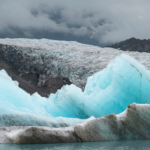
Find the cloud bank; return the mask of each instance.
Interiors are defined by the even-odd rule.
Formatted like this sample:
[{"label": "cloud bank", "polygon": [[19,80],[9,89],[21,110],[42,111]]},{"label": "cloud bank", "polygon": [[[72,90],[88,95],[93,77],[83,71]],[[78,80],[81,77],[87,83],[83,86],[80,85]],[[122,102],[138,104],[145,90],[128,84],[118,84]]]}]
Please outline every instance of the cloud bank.
[{"label": "cloud bank", "polygon": [[148,0],[97,0],[76,0],[78,1],[70,0],[8,0],[0,0],[0,38],[9,37],[17,37],[40,38],[48,38],[62,40],[70,40],[97,45],[107,45],[118,42],[124,40],[128,38],[134,37],[142,39],[150,39],[150,18],[149,11],[150,1]]}]

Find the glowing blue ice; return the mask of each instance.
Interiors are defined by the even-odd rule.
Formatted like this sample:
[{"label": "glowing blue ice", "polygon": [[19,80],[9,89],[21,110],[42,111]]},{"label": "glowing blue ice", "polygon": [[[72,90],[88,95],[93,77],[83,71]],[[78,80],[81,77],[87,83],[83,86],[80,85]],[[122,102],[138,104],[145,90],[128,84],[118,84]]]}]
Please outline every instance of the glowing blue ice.
[{"label": "glowing blue ice", "polygon": [[[94,74],[93,76],[89,77],[84,92],[79,88],[74,85],[67,85],[65,86],[55,94],[51,94],[49,98],[44,98],[40,96],[36,93],[31,96],[16,85],[6,73],[4,70],[0,70],[0,115],[9,114],[25,114],[32,115],[40,117],[47,119],[60,120],[54,117],[79,118],[88,118],[92,116],[99,117],[112,113],[118,114],[125,110],[128,105],[134,102],[137,103],[150,103],[150,72],[143,67],[142,65],[132,58],[126,55],[120,55],[113,61],[109,64],[107,68],[99,72]],[[67,122],[72,122],[75,120],[70,120]],[[81,122],[76,120],[77,123]]]}]

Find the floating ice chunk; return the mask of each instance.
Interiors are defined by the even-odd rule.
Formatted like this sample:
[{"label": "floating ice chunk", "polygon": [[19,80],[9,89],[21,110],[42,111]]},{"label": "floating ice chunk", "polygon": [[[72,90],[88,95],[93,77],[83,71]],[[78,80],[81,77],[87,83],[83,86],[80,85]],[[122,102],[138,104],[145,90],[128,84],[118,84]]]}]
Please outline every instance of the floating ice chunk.
[{"label": "floating ice chunk", "polygon": [[146,103],[150,103],[150,92],[149,94],[150,86],[150,72],[144,68],[145,67],[129,56],[125,55],[120,55],[120,56],[110,63],[107,68],[102,71],[95,74],[92,77],[88,78],[87,84],[84,92],[86,96],[87,94],[88,99],[87,101],[88,107],[92,106],[93,107],[93,111],[91,115],[97,117],[105,115],[112,113],[118,114],[125,110],[127,106],[128,105],[134,102],[137,103],[141,104]]},{"label": "floating ice chunk", "polygon": [[95,119],[94,117],[91,117],[87,119],[83,119],[69,118],[60,117],[56,118],[49,118],[49,119],[41,117],[28,114],[20,113],[16,113],[18,114],[11,113],[13,114],[4,114],[0,115],[0,126],[6,126],[4,127],[15,126],[44,126],[56,128],[61,127],[75,126],[75,125],[83,123],[87,121]]},{"label": "floating ice chunk", "polygon": [[88,121],[84,123],[76,125],[75,127],[56,128],[40,127],[19,127],[21,126],[13,127],[0,127],[0,143],[8,143],[29,144],[52,143],[60,143],[65,142],[63,143],[76,142],[91,142],[95,141],[114,140],[131,140],[135,139],[137,140],[150,139],[150,104],[138,104],[132,103],[134,104],[130,104],[124,112],[118,115],[112,114],[108,115]]},{"label": "floating ice chunk", "polygon": [[[93,76],[89,77],[84,92],[79,88],[74,85],[67,85],[65,86],[55,94],[52,94],[47,98],[42,97],[36,93],[32,95],[30,95],[18,87],[15,83],[7,74],[4,70],[0,71],[0,115],[8,114],[17,114],[18,116],[22,114],[27,114],[33,116],[42,117],[40,118],[55,120],[54,117],[58,122],[61,118],[75,118],[86,119],[92,116],[96,117],[100,117],[109,114],[113,113],[118,114],[124,111],[128,105],[134,102],[141,104],[150,103],[150,96],[149,92],[150,88],[150,72],[144,68],[145,67],[129,56],[125,55],[120,55],[113,61],[109,64],[107,68],[99,72],[94,74]],[[81,120],[69,119],[63,119],[63,121],[74,125],[82,122]],[[29,117],[29,120],[33,120],[33,125],[34,123],[34,117]]]}]

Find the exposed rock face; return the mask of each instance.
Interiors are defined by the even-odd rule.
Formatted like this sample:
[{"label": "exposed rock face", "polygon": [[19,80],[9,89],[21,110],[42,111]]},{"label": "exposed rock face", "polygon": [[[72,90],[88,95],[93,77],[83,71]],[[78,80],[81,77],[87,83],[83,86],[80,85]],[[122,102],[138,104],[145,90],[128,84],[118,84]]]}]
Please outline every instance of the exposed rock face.
[{"label": "exposed rock face", "polygon": [[131,39],[128,39],[119,43],[115,44],[111,46],[110,47],[126,51],[132,51],[145,52],[150,53],[150,39],[148,40],[144,40],[146,39],[142,40],[134,38],[129,38]]},{"label": "exposed rock face", "polygon": [[79,142],[97,141],[108,140],[119,140],[140,139],[150,139],[150,105],[148,104],[138,104],[132,103],[134,104],[129,105],[126,111],[118,115],[112,114],[99,118],[89,121],[83,124],[77,125],[74,127],[59,128],[37,127],[1,127],[0,130],[0,143],[9,143],[30,144],[51,143],[58,143]]},{"label": "exposed rock face", "polygon": [[[82,44],[75,42],[56,41],[43,39],[39,40],[23,39],[0,39],[0,55],[8,64],[13,66],[13,70],[15,68],[19,75],[25,77],[29,78],[33,75],[38,76],[36,83],[37,86],[40,87],[46,86],[46,89],[48,84],[48,80],[52,81],[54,77],[57,78],[56,84],[62,82],[59,87],[51,91],[47,91],[43,90],[40,94],[43,96],[41,93],[45,92],[47,94],[54,92],[65,84],[69,84],[72,83],[83,89],[84,89],[86,82],[87,78],[97,72],[103,69],[108,65],[109,61],[113,60],[117,56],[123,53],[127,54],[138,60],[140,62],[148,69],[150,68],[149,57],[150,59],[150,54],[146,53],[142,53],[126,51],[126,52],[118,50],[111,48],[102,48],[94,46]],[[40,92],[41,88],[37,91]],[[33,94],[36,91],[34,90]]]}]

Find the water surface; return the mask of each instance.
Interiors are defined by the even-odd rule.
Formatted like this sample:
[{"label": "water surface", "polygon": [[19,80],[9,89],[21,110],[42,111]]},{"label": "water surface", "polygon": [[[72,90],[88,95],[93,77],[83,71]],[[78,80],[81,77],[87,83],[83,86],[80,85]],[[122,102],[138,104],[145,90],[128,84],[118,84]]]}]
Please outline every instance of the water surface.
[{"label": "water surface", "polygon": [[34,145],[26,145],[8,144],[0,144],[0,150],[150,150],[150,140],[144,140],[138,141],[138,140],[136,141],[115,141],[103,142],[79,143],[55,144],[44,144],[38,145],[40,144]]}]

